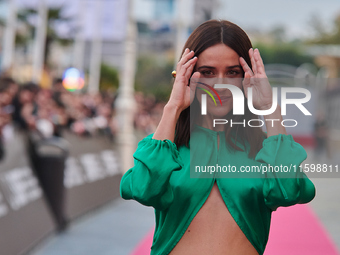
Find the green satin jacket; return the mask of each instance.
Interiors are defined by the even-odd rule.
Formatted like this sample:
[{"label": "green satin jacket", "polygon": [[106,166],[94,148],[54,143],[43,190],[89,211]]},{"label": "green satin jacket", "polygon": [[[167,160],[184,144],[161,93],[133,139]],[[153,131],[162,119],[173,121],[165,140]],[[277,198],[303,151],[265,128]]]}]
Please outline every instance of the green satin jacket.
[{"label": "green satin jacket", "polygon": [[[215,181],[217,184],[223,199],[231,215],[259,254],[263,254],[268,240],[272,212],[280,206],[289,206],[299,203],[307,203],[315,197],[315,187],[303,172],[293,171],[306,159],[307,155],[303,147],[294,141],[291,135],[277,135],[266,138],[263,142],[263,147],[257,154],[254,161],[247,156],[247,148],[243,151],[230,150],[226,144],[224,131],[216,132],[197,125],[191,134],[189,147],[183,146],[177,148],[175,144],[169,140],[158,140],[152,139],[153,133],[140,141],[134,155],[134,166],[125,173],[121,181],[120,192],[123,199],[133,199],[144,205],[154,207],[156,224],[151,251],[151,255],[164,255],[169,254],[179,241],[195,216],[208,197]],[[244,173],[233,176],[231,172],[197,173],[196,162],[200,166],[209,166],[213,165],[226,166],[230,165],[239,171],[247,166],[280,166],[290,170],[289,172],[279,171],[271,171],[256,173]],[[219,135],[221,144],[216,144]]]}]

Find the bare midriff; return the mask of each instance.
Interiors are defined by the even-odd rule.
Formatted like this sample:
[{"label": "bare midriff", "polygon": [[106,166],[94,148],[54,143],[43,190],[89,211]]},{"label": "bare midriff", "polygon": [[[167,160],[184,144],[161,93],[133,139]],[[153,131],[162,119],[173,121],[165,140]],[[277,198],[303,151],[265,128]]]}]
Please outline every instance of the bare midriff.
[{"label": "bare midriff", "polygon": [[209,254],[218,255],[259,255],[256,250],[239,227],[231,215],[223,200],[217,185],[215,182],[209,196],[206,201],[192,221],[184,234],[173,250],[170,253],[170,255],[205,255]]}]

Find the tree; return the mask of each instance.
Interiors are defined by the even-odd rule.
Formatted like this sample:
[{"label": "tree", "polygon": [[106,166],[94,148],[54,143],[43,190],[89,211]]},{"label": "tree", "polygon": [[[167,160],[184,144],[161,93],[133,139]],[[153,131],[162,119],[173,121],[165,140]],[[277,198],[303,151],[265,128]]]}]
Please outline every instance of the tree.
[{"label": "tree", "polygon": [[307,55],[303,53],[301,45],[292,43],[268,44],[258,43],[253,46],[259,49],[262,58],[264,63],[269,64],[273,63],[278,64],[278,63],[282,64],[286,64],[294,66],[299,66],[304,63],[313,63],[313,57]]},{"label": "tree", "polygon": [[[63,14],[64,6],[60,6],[58,7],[52,7],[48,9],[48,11],[46,41],[44,57],[44,64],[47,65],[52,43],[56,42],[62,45],[69,45],[72,41],[71,36],[65,35],[65,37],[61,37],[58,33],[56,28],[58,24],[67,24],[70,29],[68,34],[70,35],[77,29],[73,25],[73,19],[64,15]],[[35,28],[32,21],[37,15],[37,9],[27,8],[18,13],[18,20],[22,22],[27,27],[26,31],[17,33],[16,39],[16,43],[20,45],[25,45],[33,38],[34,34]]]},{"label": "tree", "polygon": [[326,29],[321,20],[316,16],[312,16],[310,23],[310,24],[315,35],[314,38],[312,38],[308,40],[306,40],[306,43],[313,44],[340,44],[340,14],[334,19],[333,24],[333,26],[329,32],[329,29]]},{"label": "tree", "polygon": [[171,73],[173,69],[173,60],[169,59],[167,60],[161,59],[157,59],[155,56],[150,55],[146,56],[140,56],[138,60],[137,66],[137,70],[135,82],[135,87],[137,91],[141,91],[145,94],[151,94],[155,96],[157,100],[163,101],[167,101],[169,97],[170,93],[172,89],[172,82],[173,84]]},{"label": "tree", "polygon": [[101,68],[100,81],[100,85],[99,87],[101,91],[115,90],[118,88],[119,84],[119,75],[117,70],[108,65],[104,63],[102,63]]}]

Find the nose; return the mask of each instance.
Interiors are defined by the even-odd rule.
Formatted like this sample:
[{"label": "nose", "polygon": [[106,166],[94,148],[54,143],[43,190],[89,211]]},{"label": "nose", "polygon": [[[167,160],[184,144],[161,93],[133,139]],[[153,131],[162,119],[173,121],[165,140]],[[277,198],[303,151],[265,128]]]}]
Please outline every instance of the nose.
[{"label": "nose", "polygon": [[218,72],[217,78],[221,79],[224,78],[225,78],[225,73],[223,72]]}]

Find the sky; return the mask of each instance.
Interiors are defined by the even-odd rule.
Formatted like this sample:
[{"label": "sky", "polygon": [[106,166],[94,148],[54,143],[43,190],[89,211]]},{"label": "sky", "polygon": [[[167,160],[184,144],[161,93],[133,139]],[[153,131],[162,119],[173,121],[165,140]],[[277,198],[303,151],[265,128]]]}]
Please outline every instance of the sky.
[{"label": "sky", "polygon": [[[308,24],[312,16],[313,15],[317,15],[322,22],[327,26],[330,27],[337,14],[340,14],[340,0],[219,0],[220,5],[214,16],[216,18],[227,19],[237,24],[244,29],[255,29],[265,31],[267,31],[276,26],[283,25],[287,30],[288,37],[292,38],[310,35],[312,30]],[[154,15],[153,2],[156,0],[135,0],[135,15],[140,20],[149,20]],[[190,12],[190,10],[184,10],[184,12]],[[192,0],[184,0],[188,1]]]},{"label": "sky", "polygon": [[[330,28],[335,17],[340,14],[340,0],[219,0],[220,5],[214,16],[216,18],[227,19],[237,24],[245,30],[254,29],[262,31],[267,31],[276,26],[283,25],[286,29],[289,38],[304,37],[309,36],[312,30],[308,24],[311,19],[312,15],[316,15],[324,24],[326,28]],[[134,6],[134,14],[138,20],[149,21],[155,16],[155,11],[154,7],[156,1],[163,1],[161,0],[133,0]],[[51,4],[62,3],[69,4],[70,8],[76,12],[76,8],[78,0],[44,0]],[[27,3],[35,3],[39,0],[15,0],[20,4],[24,2]],[[0,8],[0,13],[3,18],[6,14],[6,8]],[[106,10],[108,15],[116,16],[114,11]],[[119,2],[119,0],[103,0],[109,2]],[[157,16],[164,16],[169,19],[163,9],[162,15]],[[189,2],[194,0],[181,0],[185,2]],[[191,9],[183,11],[189,13]],[[6,2],[2,2],[0,7]]]},{"label": "sky", "polygon": [[272,27],[279,25],[283,25],[286,27],[290,37],[296,37],[309,35],[311,31],[310,27],[308,24],[312,16],[313,15],[317,15],[324,24],[330,26],[338,13],[340,16],[340,0],[258,0],[254,1],[246,0],[239,0],[235,1],[231,0],[224,0],[219,12],[218,16],[222,18],[228,19],[242,27],[247,28],[256,28],[262,30],[268,30]]}]

